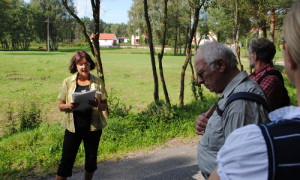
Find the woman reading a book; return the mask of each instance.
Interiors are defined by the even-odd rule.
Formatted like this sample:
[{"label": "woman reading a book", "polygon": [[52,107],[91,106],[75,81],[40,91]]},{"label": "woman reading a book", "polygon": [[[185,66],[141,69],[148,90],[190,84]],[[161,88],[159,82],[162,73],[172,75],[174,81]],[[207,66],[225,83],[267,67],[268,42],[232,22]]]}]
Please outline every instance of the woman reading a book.
[{"label": "woman reading a book", "polygon": [[[64,80],[62,86],[61,90],[58,96],[59,100],[59,104],[58,106],[59,110],[65,112],[62,124],[65,130],[63,145],[62,156],[57,173],[56,180],[63,180],[72,175],[72,170],[79,147],[82,141],[84,142],[85,156],[85,180],[92,179],[94,172],[97,168],[97,155],[100,138],[102,133],[102,129],[106,126],[106,121],[104,115],[107,111],[107,100],[106,102],[107,95],[103,81],[99,78],[89,73],[95,68],[95,64],[89,55],[83,51],[78,51],[71,59],[69,70],[72,75]],[[97,90],[97,92],[94,99],[89,100],[90,106],[85,106],[85,108],[77,108],[80,104],[80,102],[74,102],[72,95],[74,93],[87,92],[88,91]]]}]

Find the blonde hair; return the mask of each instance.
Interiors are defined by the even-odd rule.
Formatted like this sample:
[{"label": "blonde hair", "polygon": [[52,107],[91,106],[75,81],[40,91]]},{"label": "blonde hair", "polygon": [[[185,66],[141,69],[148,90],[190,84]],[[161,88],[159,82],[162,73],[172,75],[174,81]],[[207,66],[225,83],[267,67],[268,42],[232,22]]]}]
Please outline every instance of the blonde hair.
[{"label": "blonde hair", "polygon": [[294,60],[299,64],[300,64],[300,19],[300,1],[297,2],[293,4],[285,18],[284,25],[284,36],[285,40],[289,46],[291,55]]}]

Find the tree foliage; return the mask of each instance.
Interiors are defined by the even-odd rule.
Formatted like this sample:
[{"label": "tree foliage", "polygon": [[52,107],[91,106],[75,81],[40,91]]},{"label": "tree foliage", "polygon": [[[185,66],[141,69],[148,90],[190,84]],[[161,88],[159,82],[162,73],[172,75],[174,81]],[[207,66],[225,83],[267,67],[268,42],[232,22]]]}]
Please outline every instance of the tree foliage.
[{"label": "tree foliage", "polygon": [[[49,18],[50,24],[49,28],[50,42],[50,50],[57,50],[59,45],[58,43],[66,40],[71,43],[75,37],[74,33],[75,27],[75,22],[67,12],[61,2],[61,0],[31,0],[30,4],[30,8],[35,12],[35,16],[37,20],[35,22],[37,35],[40,39],[44,41],[46,37],[45,21]],[[70,8],[75,9],[73,1],[72,0]]]},{"label": "tree foliage", "polygon": [[[166,44],[174,48],[174,54],[176,54],[179,49],[186,44],[186,35],[187,31],[186,31],[189,27],[188,21],[189,15],[188,0],[168,0],[168,13],[167,22],[168,32],[166,35]],[[153,41],[154,45],[162,45],[162,40],[164,35],[162,30],[164,25],[163,22],[164,6],[162,0],[152,0],[148,2],[149,9],[148,13],[151,18],[150,19],[152,25],[153,33]],[[142,1],[140,0],[133,0],[133,4],[128,12],[129,21],[128,22],[128,31],[130,34],[145,35],[147,36],[145,17],[141,16],[144,13]]]},{"label": "tree foliage", "polygon": [[22,1],[14,0],[9,0],[11,1],[5,0],[0,2],[0,13],[1,17],[0,28],[0,36],[1,46],[3,50],[28,50],[29,47],[33,37],[32,33],[33,27],[33,18],[32,13],[27,4]]}]

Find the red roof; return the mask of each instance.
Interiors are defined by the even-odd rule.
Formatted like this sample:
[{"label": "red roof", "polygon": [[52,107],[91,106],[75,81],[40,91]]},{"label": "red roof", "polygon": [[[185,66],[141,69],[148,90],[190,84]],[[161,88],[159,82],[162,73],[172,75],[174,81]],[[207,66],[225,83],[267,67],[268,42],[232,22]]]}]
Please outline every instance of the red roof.
[{"label": "red roof", "polygon": [[[116,35],[112,33],[100,33],[99,39],[110,39],[111,40],[112,38],[113,40]],[[91,34],[90,38],[91,40],[94,36],[94,34]]]}]

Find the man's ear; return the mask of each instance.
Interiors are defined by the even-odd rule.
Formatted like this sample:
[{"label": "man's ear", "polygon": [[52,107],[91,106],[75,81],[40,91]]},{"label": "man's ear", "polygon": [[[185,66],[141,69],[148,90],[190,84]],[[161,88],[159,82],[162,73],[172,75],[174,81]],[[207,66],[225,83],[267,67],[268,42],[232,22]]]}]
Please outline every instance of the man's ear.
[{"label": "man's ear", "polygon": [[216,70],[220,72],[224,72],[226,68],[225,61],[223,59],[219,59],[214,62],[214,66],[215,70]]},{"label": "man's ear", "polygon": [[297,70],[297,68],[298,64],[296,63],[290,53],[290,49],[288,44],[286,43],[285,47],[285,51],[287,60],[287,66],[292,70]]},{"label": "man's ear", "polygon": [[257,60],[257,53],[253,52],[253,59],[255,63]]}]

